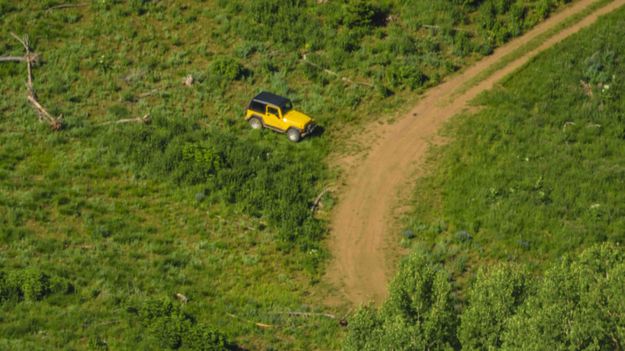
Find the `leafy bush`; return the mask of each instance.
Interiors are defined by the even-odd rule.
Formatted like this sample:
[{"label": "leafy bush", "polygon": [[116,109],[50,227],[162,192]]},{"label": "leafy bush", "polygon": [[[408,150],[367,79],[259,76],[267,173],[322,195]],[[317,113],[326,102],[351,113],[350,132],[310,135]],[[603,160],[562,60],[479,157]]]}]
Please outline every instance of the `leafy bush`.
[{"label": "leafy bush", "polygon": [[616,52],[608,49],[609,50],[598,50],[585,60],[585,68],[583,74],[585,80],[594,85],[607,83],[611,83],[615,79],[614,75],[618,68],[616,67],[617,63]]},{"label": "leafy bush", "polygon": [[175,306],[170,299],[161,299],[159,300],[150,300],[144,303],[139,312],[139,316],[149,332],[158,340],[160,347],[173,350],[181,348],[186,350],[201,351],[213,351],[233,349],[222,334],[196,321],[192,316],[185,313],[179,306]]},{"label": "leafy bush", "polygon": [[343,6],[341,22],[349,28],[358,27],[366,27],[368,28],[377,25],[381,25],[386,23],[386,18],[390,10],[388,6],[382,7],[377,2],[373,2],[369,0],[347,0]]},{"label": "leafy bush", "polygon": [[394,88],[408,88],[412,90],[420,88],[428,81],[428,77],[415,65],[408,62],[395,62],[390,65],[386,71],[386,84]]},{"label": "leafy bush", "polygon": [[0,271],[0,302],[9,301],[36,301],[41,300],[50,295],[56,293],[68,293],[73,291],[73,286],[64,279],[57,277],[52,277],[36,269],[22,269],[20,270],[14,270],[7,272]]},{"label": "leafy bush", "polygon": [[221,57],[216,59],[210,64],[209,68],[209,72],[212,76],[216,77],[220,80],[228,82],[241,79],[245,76],[245,71],[242,65],[234,59],[229,57]]}]

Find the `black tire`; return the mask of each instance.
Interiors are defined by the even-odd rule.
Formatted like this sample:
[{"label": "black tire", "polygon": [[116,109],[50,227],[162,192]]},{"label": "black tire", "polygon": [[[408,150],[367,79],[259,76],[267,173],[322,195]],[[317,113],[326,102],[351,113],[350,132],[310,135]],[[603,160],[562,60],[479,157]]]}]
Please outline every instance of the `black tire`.
[{"label": "black tire", "polygon": [[263,127],[263,125],[260,119],[256,117],[253,117],[249,119],[248,122],[252,128],[253,129],[262,129]]},{"label": "black tire", "polygon": [[299,130],[292,128],[291,128],[287,130],[287,136],[290,141],[294,142],[298,142],[301,138],[301,134]]}]

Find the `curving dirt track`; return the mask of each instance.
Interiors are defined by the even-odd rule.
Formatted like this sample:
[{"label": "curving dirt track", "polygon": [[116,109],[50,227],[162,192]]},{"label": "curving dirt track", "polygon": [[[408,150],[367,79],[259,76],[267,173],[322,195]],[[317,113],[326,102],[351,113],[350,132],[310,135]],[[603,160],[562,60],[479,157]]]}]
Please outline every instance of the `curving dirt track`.
[{"label": "curving dirt track", "polygon": [[538,54],[571,35],[595,22],[599,17],[625,5],[625,0],[616,0],[597,10],[582,20],[552,36],[539,47],[510,63],[470,89],[460,94],[456,92],[463,85],[518,48],[572,16],[579,13],[592,4],[594,0],[579,0],[542,23],[529,32],[503,46],[462,73],[428,91],[415,107],[393,124],[381,127],[378,123],[371,127],[378,137],[363,160],[346,172],[345,186],[341,194],[331,222],[330,248],[333,258],[327,272],[327,280],[340,291],[344,298],[354,304],[360,304],[372,301],[379,304],[385,297],[390,267],[388,267],[389,239],[394,240],[389,230],[392,226],[393,209],[397,204],[398,190],[412,188],[407,183],[411,175],[419,172],[419,162],[423,160],[429,144],[443,124],[450,118],[468,107],[468,102],[484,91],[492,88],[494,84],[526,63]]}]

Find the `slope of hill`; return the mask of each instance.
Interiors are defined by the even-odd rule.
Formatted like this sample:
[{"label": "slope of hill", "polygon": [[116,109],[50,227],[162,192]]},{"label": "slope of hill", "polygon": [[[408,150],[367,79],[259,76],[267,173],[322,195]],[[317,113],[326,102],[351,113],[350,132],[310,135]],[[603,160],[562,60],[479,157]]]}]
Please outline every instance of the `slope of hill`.
[{"label": "slope of hill", "polygon": [[620,9],[596,25],[537,58],[491,92],[485,93],[476,100],[481,111],[460,116],[446,133],[454,142],[437,150],[431,156],[431,175],[420,180],[415,198],[416,212],[411,216],[408,226],[418,237],[443,251],[456,251],[459,259],[470,265],[484,260],[529,261],[539,264],[542,259],[551,259],[597,242],[609,241],[622,242],[625,230],[623,193],[624,179],[619,174],[625,155],[623,146],[623,114],[622,79],[618,77],[624,63],[622,59],[623,46],[619,38],[624,10]]},{"label": "slope of hill", "polygon": [[[33,70],[37,99],[55,116],[63,115],[63,130],[54,133],[40,123],[25,97],[26,64],[0,62],[0,245],[1,346],[10,349],[117,349],[198,347],[223,344],[222,334],[235,344],[251,348],[334,348],[341,332],[335,320],[324,318],[293,318],[284,311],[318,311],[324,291],[317,284],[326,254],[320,239],[325,235],[324,211],[313,216],[308,206],[333,176],[322,161],[351,129],[388,111],[392,111],[430,85],[540,21],[565,1],[354,1],[319,3],[312,1],[186,1],[108,0],[80,2],[0,0],[1,33],[28,34],[33,51],[41,56]],[[327,133],[294,146],[279,134],[251,132],[241,119],[241,110],[251,96],[262,89],[292,96],[296,105],[316,117]],[[8,34],[0,35],[0,55],[23,56],[23,46]],[[115,123],[149,114],[152,124]]]},{"label": "slope of hill", "polygon": [[625,8],[620,8],[532,61],[493,90],[477,98],[475,111],[451,121],[447,135],[452,141],[432,153],[430,176],[421,179],[415,199],[417,211],[410,216],[411,224],[404,243],[413,242],[413,253],[405,260],[390,286],[389,298],[379,307],[364,307],[352,319],[344,346],[345,350],[411,349],[596,350],[619,350],[625,342],[624,324],[625,300],[623,293],[625,265],[624,187],[623,166],[625,160],[625,102],[623,77],[625,48],[623,44]]}]

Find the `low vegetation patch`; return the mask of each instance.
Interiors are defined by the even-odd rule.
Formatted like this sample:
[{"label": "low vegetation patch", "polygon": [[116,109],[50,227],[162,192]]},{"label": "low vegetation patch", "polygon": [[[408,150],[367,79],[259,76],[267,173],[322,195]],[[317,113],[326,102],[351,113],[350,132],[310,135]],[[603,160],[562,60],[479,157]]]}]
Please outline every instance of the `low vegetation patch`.
[{"label": "low vegetation patch", "polygon": [[49,275],[33,269],[20,269],[6,272],[0,271],[0,303],[13,304],[23,301],[39,301],[52,294],[59,293],[73,293],[74,287],[64,279],[56,276],[51,277]]}]

